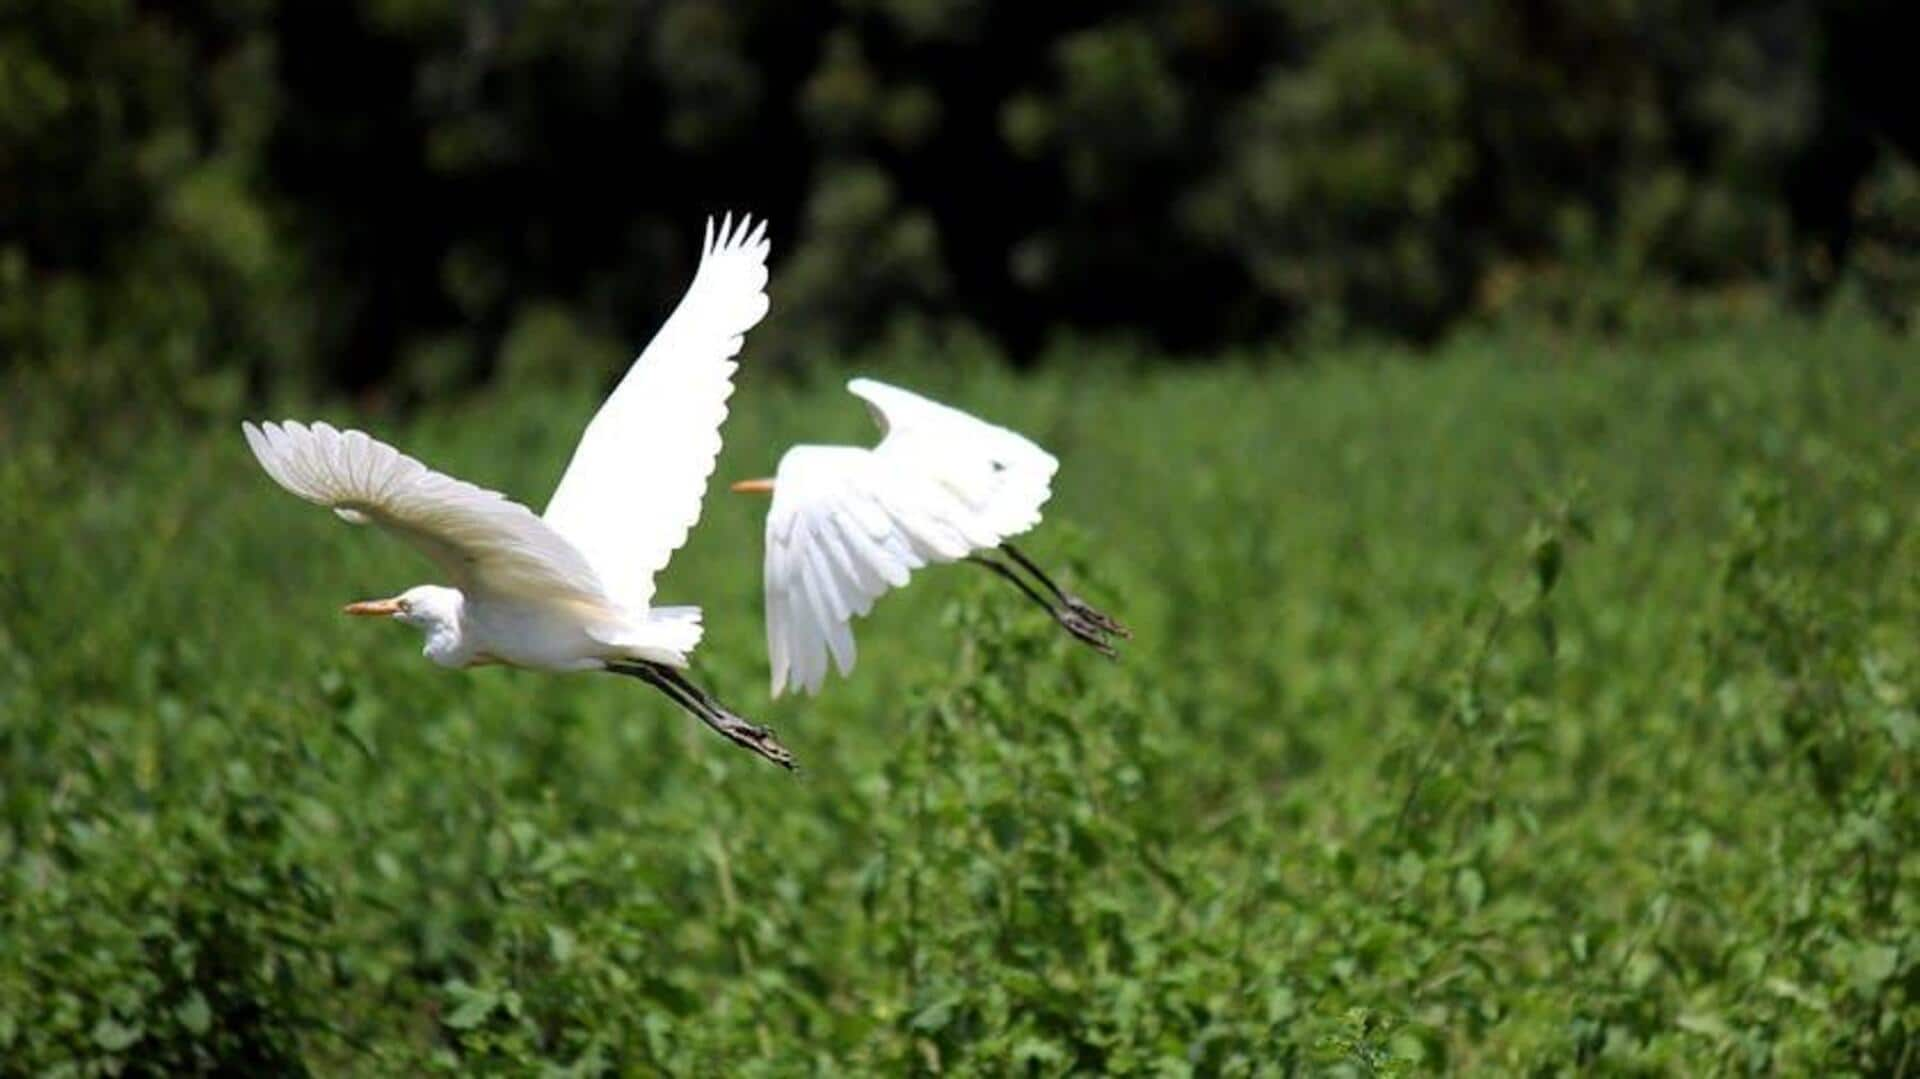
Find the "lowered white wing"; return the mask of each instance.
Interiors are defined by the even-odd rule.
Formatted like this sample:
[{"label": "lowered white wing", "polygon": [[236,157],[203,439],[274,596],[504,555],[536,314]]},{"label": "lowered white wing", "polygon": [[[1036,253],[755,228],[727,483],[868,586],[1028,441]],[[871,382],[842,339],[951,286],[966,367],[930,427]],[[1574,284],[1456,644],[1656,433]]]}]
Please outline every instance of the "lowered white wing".
[{"label": "lowered white wing", "polygon": [[456,587],[470,594],[507,596],[547,602],[578,602],[602,610],[608,604],[598,576],[576,549],[524,506],[501,495],[435,471],[390,446],[356,430],[340,431],[324,423],[243,423],[247,443],[266,472],[283,488],[356,524],[374,523],[406,540],[438,564]]},{"label": "lowered white wing", "polygon": [[768,645],[774,696],[791,687],[816,694],[826,678],[830,658],[843,675],[851,672],[857,654],[849,622],[868,613],[878,595],[907,583],[911,572],[926,565],[956,561],[1037,525],[1058,461],[1024,437],[910,393],[860,378],[848,388],[873,404],[887,436],[876,449],[806,446],[792,448],[779,463],[767,525],[764,577]]},{"label": "lowered white wing", "polygon": [[705,489],[721,446],[720,433],[744,336],[768,311],[765,225],[743,217],[736,228],[730,214],[716,235],[710,219],[701,262],[687,293],[586,429],[546,511],[544,520],[583,553],[615,599],[637,614],[651,604],[655,573],[664,568],[698,519]]}]

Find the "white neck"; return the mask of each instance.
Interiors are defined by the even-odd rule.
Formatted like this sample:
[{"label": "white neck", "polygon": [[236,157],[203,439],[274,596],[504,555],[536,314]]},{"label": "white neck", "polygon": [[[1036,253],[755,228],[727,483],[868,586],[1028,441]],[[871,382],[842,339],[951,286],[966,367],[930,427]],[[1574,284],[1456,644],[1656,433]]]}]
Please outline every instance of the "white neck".
[{"label": "white neck", "polygon": [[471,649],[458,623],[437,623],[425,629],[424,656],[441,666],[455,668],[467,666],[471,660]]}]

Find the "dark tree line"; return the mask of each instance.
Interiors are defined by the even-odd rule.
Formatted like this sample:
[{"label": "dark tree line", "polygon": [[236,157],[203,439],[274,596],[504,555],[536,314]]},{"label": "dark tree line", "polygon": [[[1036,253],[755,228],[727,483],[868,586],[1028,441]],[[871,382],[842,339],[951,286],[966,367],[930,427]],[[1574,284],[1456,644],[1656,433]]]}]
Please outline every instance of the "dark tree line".
[{"label": "dark tree line", "polygon": [[138,381],[218,393],[286,378],[351,387],[462,382],[507,363],[564,363],[575,344],[640,341],[685,283],[701,215],[735,206],[773,216],[777,241],[776,316],[755,338],[765,357],[789,359],[861,346],[902,322],[970,322],[1023,356],[1057,327],[1140,333],[1173,350],[1200,351],[1288,332],[1380,331],[1425,340],[1464,317],[1513,309],[1605,324],[1648,296],[1760,295],[1764,302],[1817,303],[1847,280],[1896,318],[1912,314],[1920,271],[1920,103],[1898,51],[1912,38],[1895,0],[1345,0],[991,3],[986,0],[200,0],[13,0],[0,15],[0,344],[11,363],[42,363],[82,389]]}]

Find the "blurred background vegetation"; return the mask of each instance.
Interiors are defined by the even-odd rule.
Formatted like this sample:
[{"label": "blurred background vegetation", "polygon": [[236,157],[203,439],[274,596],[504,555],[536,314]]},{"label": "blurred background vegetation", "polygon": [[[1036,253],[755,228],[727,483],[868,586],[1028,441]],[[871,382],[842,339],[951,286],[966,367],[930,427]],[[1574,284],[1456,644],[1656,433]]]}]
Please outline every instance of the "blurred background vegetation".
[{"label": "blurred background vegetation", "polygon": [[733,207],[770,215],[776,227],[775,318],[754,334],[756,364],[788,366],[913,334],[981,336],[1019,363],[1066,339],[1129,337],[1158,353],[1213,356],[1247,342],[1381,333],[1425,343],[1464,320],[1523,316],[1600,332],[1707,311],[1822,303],[1838,288],[1898,324],[1920,305],[1920,126],[1894,0],[1531,0],[1344,0],[992,3],[985,0],[840,0],[834,3],[568,0],[7,0],[0,33],[0,363],[39,373],[59,400],[120,400],[149,391],[217,415],[262,392],[342,391],[402,402],[504,373],[538,378],[607,367],[640,346],[688,279],[701,215]]}]

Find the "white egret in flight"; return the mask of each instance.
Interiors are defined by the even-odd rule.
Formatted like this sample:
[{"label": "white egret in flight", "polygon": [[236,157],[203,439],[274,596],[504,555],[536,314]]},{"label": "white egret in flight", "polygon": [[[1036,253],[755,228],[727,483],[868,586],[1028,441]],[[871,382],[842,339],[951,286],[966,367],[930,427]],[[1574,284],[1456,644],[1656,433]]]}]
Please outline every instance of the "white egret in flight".
[{"label": "white egret in flight", "polygon": [[716,232],[710,218],[700,264],[685,296],[586,428],[543,517],[497,493],[442,474],[359,431],[293,422],[242,425],[248,444],[264,469],[283,488],[356,524],[376,524],[409,542],[437,563],[452,587],[421,584],[394,597],[347,605],[346,614],[391,617],[423,631],[426,658],[451,669],[495,663],[550,672],[605,670],[642,679],[735,743],[790,769],[794,759],[771,732],[732,713],[680,673],[703,633],[699,607],[654,607],[654,580],[698,519],[703,495],[721,446],[720,435],[744,334],[768,312],[765,224],[728,216]]},{"label": "white egret in flight", "polygon": [[[791,687],[817,693],[827,674],[829,653],[843,676],[851,672],[856,653],[849,621],[867,614],[878,595],[907,583],[911,571],[933,564],[966,560],[983,566],[1017,586],[1073,637],[1112,658],[1114,637],[1132,636],[1121,624],[1057,585],[1008,540],[1037,526],[1059,461],[1024,436],[920,396],[867,378],[856,378],[847,388],[866,401],[884,436],[876,447],[796,445],[783,454],[774,477],[733,483],[732,491],[772,493],[765,533],[765,617],[774,696]],[[1022,578],[1015,565],[1031,574],[1039,588]],[[997,547],[1013,564],[990,555]]]}]

